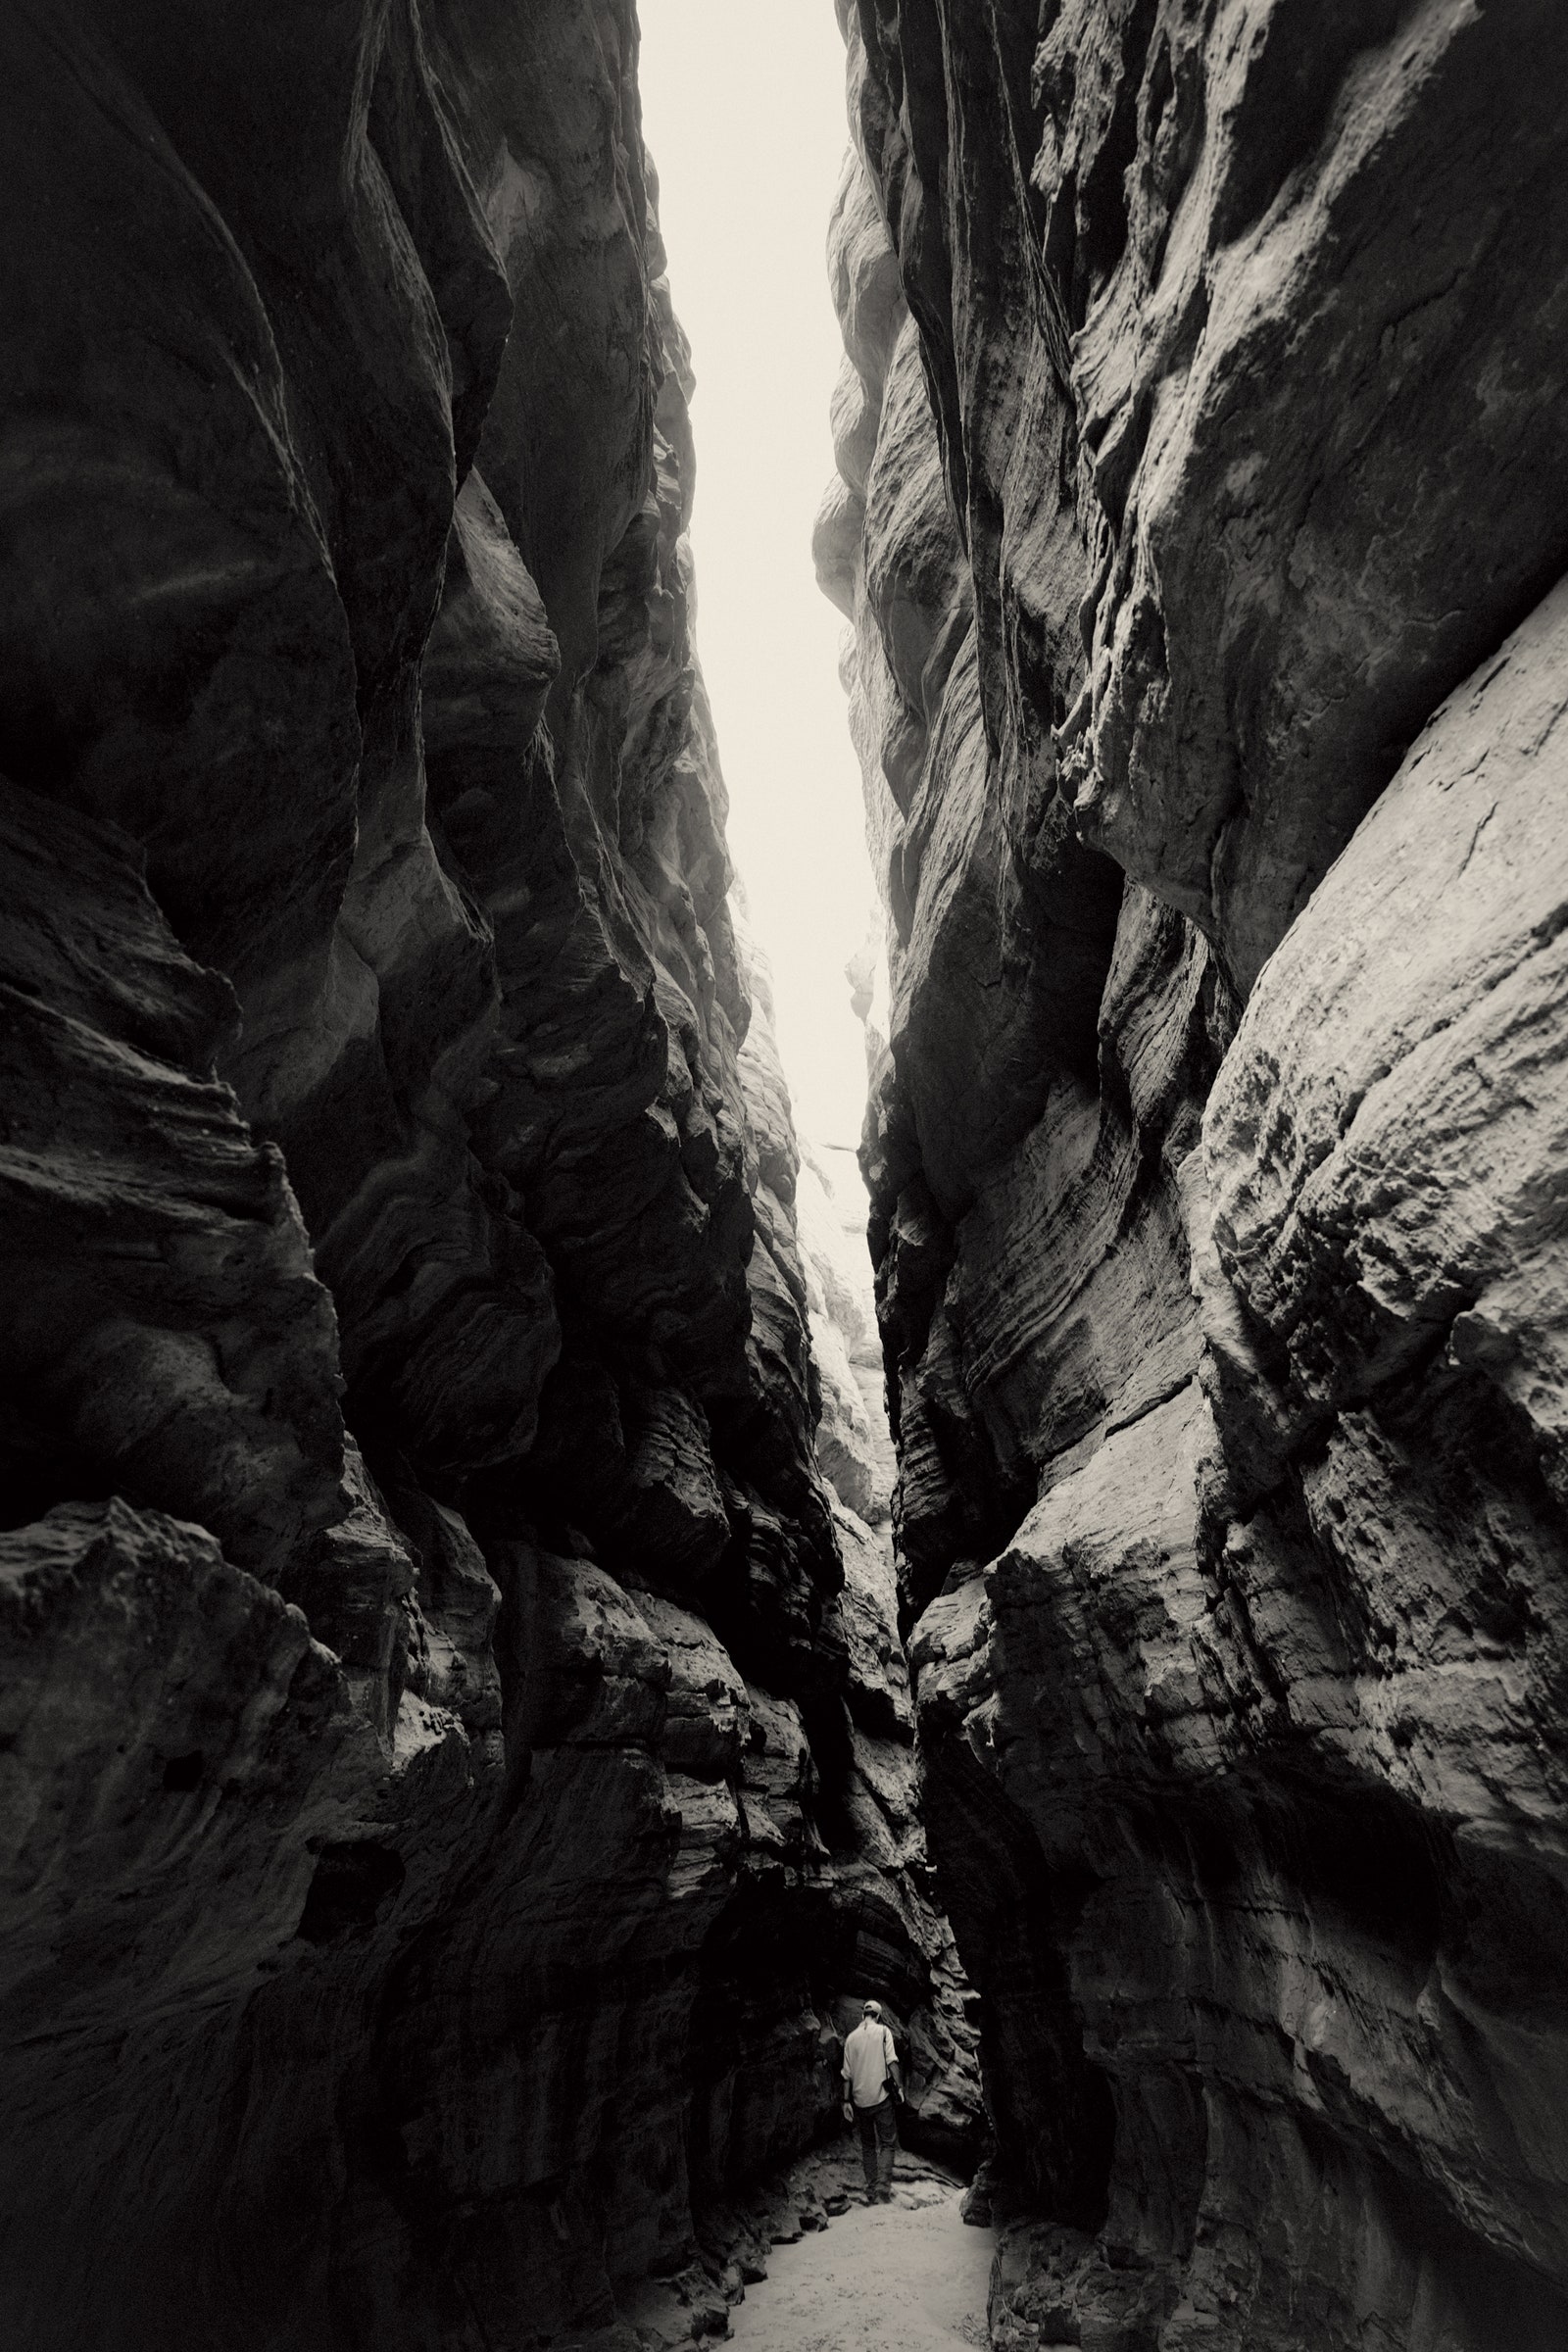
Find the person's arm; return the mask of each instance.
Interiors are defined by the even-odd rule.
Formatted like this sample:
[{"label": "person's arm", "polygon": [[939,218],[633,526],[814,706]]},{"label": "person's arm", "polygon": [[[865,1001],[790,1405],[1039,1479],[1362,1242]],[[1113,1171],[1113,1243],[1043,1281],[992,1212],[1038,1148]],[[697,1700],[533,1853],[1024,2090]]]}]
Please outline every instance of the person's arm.
[{"label": "person's arm", "polygon": [[843,2104],[843,2115],[845,2120],[853,2122],[854,2116],[853,2100],[851,2093],[851,2075],[847,2047],[841,2073],[844,2093]]},{"label": "person's arm", "polygon": [[887,2036],[887,2075],[895,2096],[902,2101],[903,2097],[902,2074],[897,2052],[896,2040],[889,2030]]}]

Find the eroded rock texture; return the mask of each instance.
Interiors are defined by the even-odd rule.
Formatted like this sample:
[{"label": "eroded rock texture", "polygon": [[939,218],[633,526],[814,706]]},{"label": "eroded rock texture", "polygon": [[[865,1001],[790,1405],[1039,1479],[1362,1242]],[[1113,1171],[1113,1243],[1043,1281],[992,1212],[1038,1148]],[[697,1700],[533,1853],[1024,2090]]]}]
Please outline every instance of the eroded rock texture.
[{"label": "eroded rock texture", "polygon": [[996,2339],[1133,2352],[1543,2352],[1568,2341],[1568,1663],[1564,1319],[1568,638],[1561,86],[1568,22],[1550,6],[1293,7],[1284,0],[844,0],[853,142],[829,241],[848,358],[833,407],[840,474],[817,528],[822,582],[854,625],[845,668],[888,921],[893,1025],[866,1133],[880,1313],[901,1464],[894,1513],[939,1885],[981,1997],[1001,2209],[1016,2215],[992,2296]]},{"label": "eroded rock texture", "polygon": [[949,2154],[975,2139],[974,2035],[914,1813],[912,1724],[887,1549],[819,1474],[811,1286],[797,1242],[789,1102],[731,907],[722,781],[691,636],[689,367],[669,300],[638,111],[632,0],[356,0],[330,11],[19,2],[0,21],[9,227],[0,261],[1,1286],[0,1713],[5,2125],[0,2133],[0,2337],[23,2352],[539,2346],[613,2327],[624,2282],[692,2258],[694,2205],[804,2147],[837,2104],[834,2002],[873,1986],[909,2028],[920,2127]]}]

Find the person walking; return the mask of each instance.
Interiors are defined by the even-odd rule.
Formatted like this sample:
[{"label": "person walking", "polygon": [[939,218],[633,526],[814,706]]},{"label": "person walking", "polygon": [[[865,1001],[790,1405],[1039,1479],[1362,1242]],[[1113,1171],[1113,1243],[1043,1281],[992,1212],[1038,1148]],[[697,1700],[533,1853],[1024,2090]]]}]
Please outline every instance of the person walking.
[{"label": "person walking", "polygon": [[843,2115],[858,2128],[865,2180],[865,2203],[892,2202],[892,2180],[897,2145],[896,2100],[902,2099],[902,2083],[894,2034],[882,2022],[880,2005],[873,1999],[863,2002],[861,2023],[847,2036],[842,2073],[845,2089]]}]

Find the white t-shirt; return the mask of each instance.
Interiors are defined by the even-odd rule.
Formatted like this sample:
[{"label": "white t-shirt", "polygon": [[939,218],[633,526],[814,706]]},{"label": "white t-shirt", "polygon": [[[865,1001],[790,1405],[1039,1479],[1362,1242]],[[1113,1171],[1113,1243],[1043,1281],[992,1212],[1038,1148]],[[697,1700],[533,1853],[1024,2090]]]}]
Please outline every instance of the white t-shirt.
[{"label": "white t-shirt", "polygon": [[888,2071],[898,2060],[893,2033],[878,2021],[867,2018],[847,2037],[842,2074],[857,2106],[871,2107],[879,2104],[889,2088]]}]

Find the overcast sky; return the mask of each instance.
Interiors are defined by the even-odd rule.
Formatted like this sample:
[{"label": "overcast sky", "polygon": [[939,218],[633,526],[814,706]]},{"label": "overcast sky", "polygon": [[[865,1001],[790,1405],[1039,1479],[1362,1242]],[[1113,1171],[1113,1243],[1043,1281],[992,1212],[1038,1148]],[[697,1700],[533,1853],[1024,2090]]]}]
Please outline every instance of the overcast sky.
[{"label": "overcast sky", "polygon": [[865,852],[859,783],[837,668],[844,621],[816,589],[809,548],[812,521],[834,466],[827,408],[843,348],[826,284],[826,221],[846,142],[843,48],[831,0],[640,0],[644,131],[657,168],[674,305],[694,348],[697,484],[693,530],[699,604],[697,635],[731,800],[730,848],[749,894],[755,929],[773,965],[781,1049],[801,1132],[825,1142],[857,1142],[865,1092],[862,1030],[851,1012],[843,965],[864,939],[876,901]]}]

